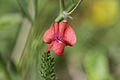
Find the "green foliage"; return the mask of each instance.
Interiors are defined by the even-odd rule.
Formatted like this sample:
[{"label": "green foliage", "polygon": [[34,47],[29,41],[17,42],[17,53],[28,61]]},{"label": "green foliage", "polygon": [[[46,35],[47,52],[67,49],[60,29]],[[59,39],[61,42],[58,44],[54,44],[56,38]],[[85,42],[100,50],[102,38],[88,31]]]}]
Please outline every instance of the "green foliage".
[{"label": "green foliage", "polygon": [[56,80],[55,71],[55,62],[54,57],[52,57],[50,53],[46,54],[47,53],[42,53],[41,62],[41,71],[40,69],[42,80]]},{"label": "green foliage", "polygon": [[27,3],[26,5],[25,0],[17,0],[18,3],[21,9],[21,10],[23,13],[28,19],[29,20],[32,22],[32,18],[27,7]]},{"label": "green foliage", "polygon": [[[14,14],[7,14],[7,15],[0,16],[0,30],[1,28],[10,27],[20,23],[22,19],[21,15],[17,13],[14,13]],[[12,18],[13,18],[13,19]],[[11,20],[12,19],[12,20]]]},{"label": "green foliage", "polygon": [[115,80],[109,73],[109,68],[108,61],[105,54],[105,51],[99,48],[100,49],[94,48],[96,49],[92,49],[89,51],[88,52],[86,55],[84,63],[85,73],[86,71],[89,80]]}]

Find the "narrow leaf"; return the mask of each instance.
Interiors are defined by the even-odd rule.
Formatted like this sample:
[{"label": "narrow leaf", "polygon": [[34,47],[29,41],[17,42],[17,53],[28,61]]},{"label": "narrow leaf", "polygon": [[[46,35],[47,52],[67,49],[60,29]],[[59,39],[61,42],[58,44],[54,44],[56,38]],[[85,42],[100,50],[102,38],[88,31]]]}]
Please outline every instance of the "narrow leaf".
[{"label": "narrow leaf", "polygon": [[30,14],[26,4],[25,5],[25,0],[17,0],[18,3],[21,9],[21,10],[23,13],[28,19],[28,20],[32,22],[32,18]]}]

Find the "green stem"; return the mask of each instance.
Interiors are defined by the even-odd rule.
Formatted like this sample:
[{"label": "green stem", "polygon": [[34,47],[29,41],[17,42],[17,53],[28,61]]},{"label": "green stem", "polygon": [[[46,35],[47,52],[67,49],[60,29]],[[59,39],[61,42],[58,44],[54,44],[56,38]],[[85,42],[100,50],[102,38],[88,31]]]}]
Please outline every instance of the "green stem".
[{"label": "green stem", "polygon": [[59,0],[60,6],[60,15],[64,10],[64,0]]},{"label": "green stem", "polygon": [[[75,6],[74,2],[67,10],[64,11],[68,13],[68,15],[72,14],[76,9],[78,6],[79,5],[80,5],[83,0],[79,0],[77,4]],[[62,1],[64,0],[60,0],[60,12],[59,16],[55,19],[55,21],[60,22],[63,18],[65,14],[63,14],[63,10],[64,12],[63,7],[63,2]],[[73,3],[73,0],[72,1]]]},{"label": "green stem", "polygon": [[[64,15],[62,11],[57,18],[56,17],[55,21],[59,22],[63,19]],[[70,7],[67,7],[69,8],[64,11],[67,12],[68,12],[72,10],[75,6],[73,3]]]},{"label": "green stem", "polygon": [[83,0],[79,0],[75,7],[68,13],[69,15],[74,12],[79,5],[80,5]]}]

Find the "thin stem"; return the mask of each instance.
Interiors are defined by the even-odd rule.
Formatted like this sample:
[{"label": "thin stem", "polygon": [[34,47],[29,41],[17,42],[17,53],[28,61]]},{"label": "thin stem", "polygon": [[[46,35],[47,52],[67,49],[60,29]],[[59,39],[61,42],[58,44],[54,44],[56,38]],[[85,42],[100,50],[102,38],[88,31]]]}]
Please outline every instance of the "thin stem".
[{"label": "thin stem", "polygon": [[68,15],[72,14],[75,10],[80,4],[83,0],[79,0],[75,7],[68,13]]},{"label": "thin stem", "polygon": [[[60,15],[54,20],[58,22],[62,20],[64,16],[63,12],[65,12],[63,11],[62,13],[58,14]],[[71,11],[75,6],[73,3],[69,8],[68,6],[68,9],[64,10],[67,12]]]},{"label": "thin stem", "polygon": [[[65,11],[61,10],[63,12],[60,12],[59,16],[54,20],[58,22],[62,20],[65,15],[67,16],[73,13],[74,11],[80,4],[83,0],[79,0],[77,4],[75,5],[73,4],[67,9]],[[60,0],[60,1],[61,1],[62,0]],[[61,9],[62,9],[62,8],[61,7]]]},{"label": "thin stem", "polygon": [[60,15],[64,10],[64,0],[59,0],[60,6]]}]

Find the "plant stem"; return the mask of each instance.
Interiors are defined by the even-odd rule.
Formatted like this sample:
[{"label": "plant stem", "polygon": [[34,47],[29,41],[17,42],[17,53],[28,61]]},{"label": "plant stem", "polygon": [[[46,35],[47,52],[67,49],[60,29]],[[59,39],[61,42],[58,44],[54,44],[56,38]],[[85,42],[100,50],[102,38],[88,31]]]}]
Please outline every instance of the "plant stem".
[{"label": "plant stem", "polygon": [[83,0],[79,0],[75,7],[68,13],[69,15],[73,13],[75,10],[80,4]]},{"label": "plant stem", "polygon": [[[64,15],[63,12],[61,12],[57,18],[56,17],[55,21],[59,22],[63,19]],[[73,3],[69,8],[64,11],[68,12],[71,11],[75,6]]]},{"label": "plant stem", "polygon": [[[62,0],[60,0],[60,12],[59,16],[55,19],[55,21],[60,22],[63,18],[65,15],[64,13],[63,15],[64,9],[63,11],[64,7],[64,1]],[[66,10],[65,11],[67,14],[68,15],[72,14],[75,10],[80,4],[83,0],[79,0],[77,4],[75,6],[74,3]],[[72,1],[73,3],[73,0]]]},{"label": "plant stem", "polygon": [[64,0],[59,0],[60,6],[60,15],[64,10]]}]

